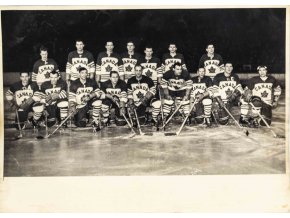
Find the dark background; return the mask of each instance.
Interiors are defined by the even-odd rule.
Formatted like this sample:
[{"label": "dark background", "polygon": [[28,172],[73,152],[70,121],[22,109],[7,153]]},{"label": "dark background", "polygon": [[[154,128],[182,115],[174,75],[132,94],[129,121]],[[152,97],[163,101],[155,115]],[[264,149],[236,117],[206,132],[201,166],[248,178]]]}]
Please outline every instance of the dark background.
[{"label": "dark background", "polygon": [[271,73],[285,73],[285,49],[286,9],[173,9],[151,10],[101,10],[57,11],[2,11],[3,66],[5,72],[32,71],[32,66],[39,57],[39,49],[42,44],[49,48],[49,57],[54,58],[59,65],[61,71],[65,71],[68,52],[75,50],[75,38],[83,38],[86,45],[85,49],[91,51],[96,58],[98,53],[105,50],[104,46],[106,41],[111,40],[115,43],[115,52],[121,52],[126,51],[126,43],[129,39],[136,43],[136,50],[143,54],[144,47],[147,43],[153,46],[154,54],[161,58],[163,53],[168,52],[168,44],[172,41],[177,43],[178,51],[184,54],[186,63],[190,72],[196,70],[201,55],[205,53],[205,48],[208,42],[214,43],[216,53],[221,54],[224,59],[233,62],[236,72],[256,72],[256,66],[261,64],[268,65]]}]

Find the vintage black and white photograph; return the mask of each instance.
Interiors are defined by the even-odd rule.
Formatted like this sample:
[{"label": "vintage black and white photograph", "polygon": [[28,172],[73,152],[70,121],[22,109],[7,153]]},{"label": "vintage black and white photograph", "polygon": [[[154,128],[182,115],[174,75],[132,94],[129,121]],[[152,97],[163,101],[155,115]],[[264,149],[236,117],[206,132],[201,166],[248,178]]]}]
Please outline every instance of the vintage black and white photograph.
[{"label": "vintage black and white photograph", "polygon": [[156,176],[286,174],[286,97],[288,91],[286,85],[286,8],[221,8],[145,9],[19,10],[1,10],[2,39],[4,110],[4,177],[107,176]]}]

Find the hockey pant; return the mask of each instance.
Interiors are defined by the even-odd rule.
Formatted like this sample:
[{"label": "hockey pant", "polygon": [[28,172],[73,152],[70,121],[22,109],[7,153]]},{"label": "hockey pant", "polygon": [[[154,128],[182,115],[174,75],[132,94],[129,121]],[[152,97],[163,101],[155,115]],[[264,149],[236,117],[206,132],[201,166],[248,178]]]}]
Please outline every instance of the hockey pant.
[{"label": "hockey pant", "polygon": [[126,121],[120,113],[120,109],[112,100],[108,99],[104,99],[102,102],[101,110],[102,112],[102,121],[103,123],[107,123],[109,119],[110,115],[110,112],[113,107],[115,110],[115,122],[117,126],[121,126],[126,125]]},{"label": "hockey pant", "polygon": [[256,119],[261,126],[266,126],[266,125],[262,119],[260,117],[258,113],[260,113],[265,120],[269,125],[271,124],[272,114],[272,106],[267,104],[260,100],[256,100],[251,103],[256,107],[257,111],[253,108],[246,102],[242,102],[241,109],[241,116],[244,120],[248,120],[252,118],[252,119]]},{"label": "hockey pant", "polygon": [[211,117],[212,105],[212,99],[208,98],[204,98],[203,100],[195,104],[195,109],[194,113],[195,117],[195,121],[199,124],[203,123],[204,119],[205,118],[209,118]]}]

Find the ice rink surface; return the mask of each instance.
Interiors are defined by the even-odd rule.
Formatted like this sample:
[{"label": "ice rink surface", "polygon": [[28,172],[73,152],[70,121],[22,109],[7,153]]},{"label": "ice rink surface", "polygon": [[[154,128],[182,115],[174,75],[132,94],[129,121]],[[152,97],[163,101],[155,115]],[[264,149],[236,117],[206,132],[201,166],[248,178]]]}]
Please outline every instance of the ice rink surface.
[{"label": "ice rink surface", "polygon": [[[47,139],[40,140],[36,139],[37,133],[30,129],[24,131],[24,138],[15,141],[14,138],[18,133],[14,128],[5,128],[4,175],[9,177],[14,176],[108,176],[149,175],[196,175],[273,174],[285,173],[285,162],[286,138],[274,138],[269,129],[265,127],[257,129],[249,129],[249,137],[231,121],[228,126],[215,126],[208,128],[193,125],[185,127],[179,136],[164,136],[163,131],[153,132],[153,136],[145,136],[137,135],[131,138],[132,134],[128,127],[108,127],[95,135],[91,129],[79,131],[72,129],[66,129],[53,135]],[[285,136],[285,99],[282,95],[278,108],[273,111],[272,128],[277,134]],[[11,122],[14,116],[5,104],[5,124]],[[181,121],[176,121],[167,128],[165,132],[174,132],[178,130]],[[152,127],[142,127],[143,132],[152,132]],[[234,108],[233,113],[235,117],[239,117],[238,110]],[[43,128],[39,134],[45,134]]]}]

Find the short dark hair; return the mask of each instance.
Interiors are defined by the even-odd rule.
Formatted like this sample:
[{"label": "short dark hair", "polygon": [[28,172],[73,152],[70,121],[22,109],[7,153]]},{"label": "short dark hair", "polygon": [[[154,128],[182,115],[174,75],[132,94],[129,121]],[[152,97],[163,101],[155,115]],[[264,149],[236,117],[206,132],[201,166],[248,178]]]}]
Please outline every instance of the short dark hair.
[{"label": "short dark hair", "polygon": [[231,64],[233,67],[233,63],[230,61],[226,61],[225,63],[224,61],[224,66],[227,64]]},{"label": "short dark hair", "polygon": [[55,75],[56,73],[59,77],[60,76],[59,72],[58,72],[54,70],[53,70],[49,73]]},{"label": "short dark hair", "polygon": [[28,76],[30,76],[29,72],[20,72],[19,74],[20,76],[24,73],[28,74]]},{"label": "short dark hair", "polygon": [[134,45],[136,44],[131,40],[130,40],[126,42],[128,43],[126,44],[131,43]]},{"label": "short dark hair", "polygon": [[84,70],[86,70],[88,72],[87,68],[83,67],[81,67],[78,69],[79,73]]},{"label": "short dark hair", "polygon": [[153,51],[153,47],[150,45],[146,45],[145,47],[145,51],[147,47],[148,48],[150,49],[150,47]]},{"label": "short dark hair", "polygon": [[176,68],[174,67],[178,66],[182,67],[182,64],[178,62],[177,62],[173,64],[172,68]]},{"label": "short dark hair", "polygon": [[214,47],[214,43],[210,42],[208,44],[207,42],[206,49],[207,49],[209,45],[213,45]]},{"label": "short dark hair", "polygon": [[79,38],[75,39],[75,42],[82,42],[84,45],[84,43],[83,39]]},{"label": "short dark hair", "polygon": [[112,71],[110,72],[110,76],[111,78],[112,74],[117,74],[119,78],[119,73],[116,71]]},{"label": "short dark hair", "polygon": [[48,50],[45,46],[41,46],[40,48],[40,52],[43,51],[48,51]]},{"label": "short dark hair", "polygon": [[137,68],[135,67],[140,67],[142,71],[143,68],[140,64],[136,64],[134,68],[135,69]]},{"label": "short dark hair", "polygon": [[171,42],[170,41],[169,46],[171,45],[175,45],[177,48],[177,43],[175,42]]}]

